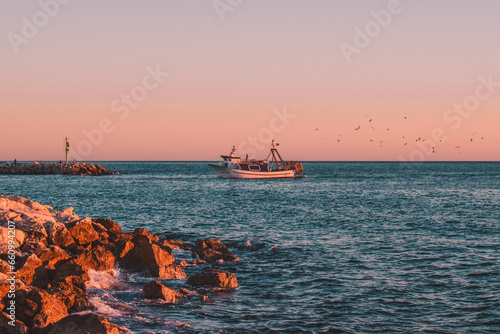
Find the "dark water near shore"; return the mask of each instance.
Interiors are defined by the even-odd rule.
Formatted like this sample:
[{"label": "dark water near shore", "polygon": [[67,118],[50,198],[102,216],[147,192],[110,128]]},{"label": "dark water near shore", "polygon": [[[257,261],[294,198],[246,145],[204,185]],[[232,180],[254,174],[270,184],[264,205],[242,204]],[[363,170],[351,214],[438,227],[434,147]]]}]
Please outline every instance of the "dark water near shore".
[{"label": "dark water near shore", "polygon": [[[368,333],[393,332],[418,333],[500,333],[500,163],[304,163],[307,178],[288,180],[225,180],[215,178],[205,163],[143,162],[103,162],[105,168],[126,172],[130,174],[100,177],[42,176],[0,176],[0,194],[19,195],[60,209],[72,206],[80,216],[113,218],[128,232],[138,226],[182,241],[193,242],[198,238],[221,237],[242,262],[218,264],[223,269],[236,274],[240,288],[232,292],[208,292],[214,303],[204,303],[194,300],[182,305],[172,306],[144,300],[139,289],[148,279],[139,274],[120,271],[117,278],[126,283],[125,290],[106,289],[105,280],[91,289],[92,301],[106,317],[139,333],[254,332]],[[178,289],[185,281],[167,281],[165,285]],[[176,259],[191,258],[189,253],[176,252]],[[200,268],[188,267],[187,274],[198,272]]]}]

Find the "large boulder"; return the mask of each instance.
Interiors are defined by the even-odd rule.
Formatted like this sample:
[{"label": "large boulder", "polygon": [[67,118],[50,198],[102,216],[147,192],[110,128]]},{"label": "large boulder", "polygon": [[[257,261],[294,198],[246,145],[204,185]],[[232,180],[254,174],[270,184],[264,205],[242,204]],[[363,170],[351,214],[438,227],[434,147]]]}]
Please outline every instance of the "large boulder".
[{"label": "large boulder", "polygon": [[178,303],[184,300],[186,296],[183,294],[169,288],[157,281],[151,281],[143,286],[143,292],[146,298],[153,299],[161,299],[169,303]]},{"label": "large boulder", "polygon": [[193,275],[188,278],[187,283],[193,286],[202,286],[211,287],[222,288],[226,289],[237,288],[238,286],[237,280],[234,274],[222,271],[213,270],[209,271],[200,273]]},{"label": "large boulder", "polygon": [[16,292],[16,315],[17,319],[25,324],[29,327],[34,329],[36,328],[40,329],[65,317],[68,315],[67,309],[63,303],[44,290],[33,288],[30,291],[22,290]]},{"label": "large boulder", "polygon": [[[9,241],[14,244],[15,247],[18,248],[23,244],[24,240],[24,233],[23,231],[4,227],[0,226],[0,243],[9,244]],[[10,226],[14,226],[16,225],[12,225]]]},{"label": "large boulder", "polygon": [[176,270],[176,276],[182,277],[185,276],[184,272],[180,266],[176,267],[177,266],[170,267],[170,265],[175,264],[175,260],[171,252],[154,243],[152,243],[148,235],[138,234],[131,240],[131,244],[126,244],[129,249],[127,252],[121,252],[123,256],[120,260],[120,265],[125,268],[141,271],[142,270],[148,270],[151,275],[155,277],[170,278],[177,278],[172,276],[172,270]]},{"label": "large boulder", "polygon": [[99,240],[99,234],[94,230],[91,219],[87,217],[79,221],[72,227],[68,229],[71,235],[78,245],[87,245],[94,241]]},{"label": "large boulder", "polygon": [[82,266],[83,270],[87,270],[92,269],[98,271],[106,271],[115,268],[115,256],[111,252],[107,250],[102,246],[98,244],[98,246],[89,250],[84,251],[75,259],[75,263],[76,263]]},{"label": "large boulder", "polygon": [[46,328],[40,334],[119,334],[121,330],[125,331],[127,330],[109,322],[108,320],[94,313],[89,313],[85,314],[73,314],[66,317]]},{"label": "large boulder", "polygon": [[211,263],[215,262],[219,260],[228,261],[240,261],[235,255],[231,253],[227,247],[223,244],[221,242],[220,238],[216,239],[208,239],[204,240],[198,239],[192,251],[197,254],[201,259],[207,262]]}]

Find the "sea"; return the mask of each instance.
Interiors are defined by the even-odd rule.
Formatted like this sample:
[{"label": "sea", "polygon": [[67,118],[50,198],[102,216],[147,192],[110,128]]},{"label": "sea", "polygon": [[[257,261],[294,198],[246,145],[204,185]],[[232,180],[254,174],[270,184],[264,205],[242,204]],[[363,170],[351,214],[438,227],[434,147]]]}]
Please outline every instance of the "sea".
[{"label": "sea", "polygon": [[[203,291],[213,302],[192,298],[184,303],[175,305],[144,299],[140,288],[152,279],[145,274],[117,268],[113,275],[92,272],[88,292],[96,311],[115,323],[126,327],[135,333],[500,333],[500,163],[496,162],[304,162],[306,177],[298,179],[250,180],[217,179],[205,162],[97,162],[106,167],[126,174],[96,177],[51,175],[43,176],[0,176],[0,194],[22,196],[58,209],[73,207],[79,216],[112,218],[127,232],[141,226],[164,237],[194,243],[200,238],[220,238],[241,261],[209,265],[235,274],[240,288],[229,291]],[[178,290],[182,287],[194,290],[183,280],[160,280],[169,287]],[[176,260],[192,259],[191,252],[175,250]],[[184,268],[188,276],[203,270],[205,265]]]}]

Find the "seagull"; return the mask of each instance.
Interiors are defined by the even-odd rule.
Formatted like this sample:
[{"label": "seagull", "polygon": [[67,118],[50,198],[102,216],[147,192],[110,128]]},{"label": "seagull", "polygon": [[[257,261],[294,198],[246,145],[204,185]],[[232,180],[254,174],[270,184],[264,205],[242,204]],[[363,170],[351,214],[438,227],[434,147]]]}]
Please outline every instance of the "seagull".
[{"label": "seagull", "polygon": [[370,142],[373,142],[375,140],[370,140]]},{"label": "seagull", "polygon": [[372,119],[370,119],[369,122],[370,124],[372,121]]},{"label": "seagull", "polygon": [[387,131],[389,131],[389,128],[387,128]]},{"label": "seagull", "polygon": [[316,128],[316,131],[319,131],[319,128]]},{"label": "seagull", "polygon": [[357,126],[359,127],[355,128],[356,131],[360,129],[360,126]]},{"label": "seagull", "polygon": [[405,117],[404,115],[404,119],[407,119],[406,115]]},{"label": "seagull", "polygon": [[374,127],[371,127],[372,130],[375,130]]},{"label": "seagull", "polygon": [[456,146],[455,149],[461,148],[460,147],[460,146]]},{"label": "seagull", "polygon": [[406,143],[403,145],[407,145],[407,141]]},{"label": "seagull", "polygon": [[472,142],[473,140],[471,137],[470,141]]}]

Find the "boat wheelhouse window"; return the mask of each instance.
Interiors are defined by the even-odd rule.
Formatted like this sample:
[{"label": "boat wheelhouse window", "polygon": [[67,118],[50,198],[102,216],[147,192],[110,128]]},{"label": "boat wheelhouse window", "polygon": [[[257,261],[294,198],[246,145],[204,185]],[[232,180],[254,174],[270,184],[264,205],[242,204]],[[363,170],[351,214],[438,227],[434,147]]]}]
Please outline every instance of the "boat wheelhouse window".
[{"label": "boat wheelhouse window", "polygon": [[250,165],[249,168],[251,170],[259,170],[260,172],[260,166],[256,165]]}]

